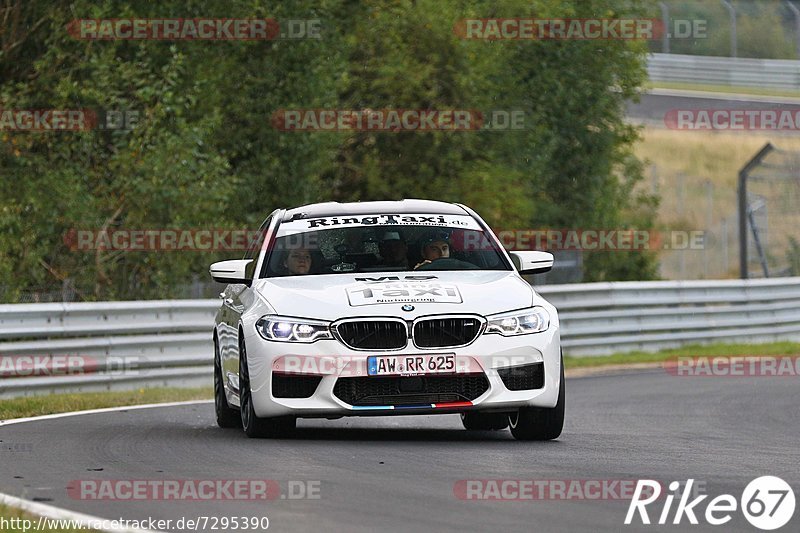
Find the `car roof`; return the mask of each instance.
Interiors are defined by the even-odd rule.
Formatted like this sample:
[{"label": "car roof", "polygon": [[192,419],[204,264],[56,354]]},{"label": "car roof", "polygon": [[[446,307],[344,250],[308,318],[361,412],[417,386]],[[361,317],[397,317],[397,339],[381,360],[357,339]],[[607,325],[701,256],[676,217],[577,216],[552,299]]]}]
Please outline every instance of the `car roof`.
[{"label": "car roof", "polygon": [[284,215],[283,221],[295,219],[313,218],[331,216],[379,214],[398,214],[415,213],[453,215],[468,215],[469,213],[461,207],[455,204],[437,201],[414,199],[406,199],[399,201],[385,201],[351,202],[347,203],[331,202],[311,204],[287,210]]}]

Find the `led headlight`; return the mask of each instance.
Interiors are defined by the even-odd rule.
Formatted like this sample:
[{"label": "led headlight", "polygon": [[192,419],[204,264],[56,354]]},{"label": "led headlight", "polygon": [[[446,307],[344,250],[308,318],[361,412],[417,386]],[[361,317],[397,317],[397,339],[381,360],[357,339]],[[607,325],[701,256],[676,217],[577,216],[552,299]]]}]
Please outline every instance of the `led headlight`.
[{"label": "led headlight", "polygon": [[548,329],[550,321],[549,313],[542,307],[536,306],[528,309],[494,315],[487,317],[488,321],[485,334],[497,333],[506,336],[511,336],[542,332]]},{"label": "led headlight", "polygon": [[259,334],[264,338],[268,340],[286,342],[292,342],[311,343],[321,339],[332,339],[328,322],[277,316],[273,315],[268,315],[259,319],[256,323],[256,328]]}]

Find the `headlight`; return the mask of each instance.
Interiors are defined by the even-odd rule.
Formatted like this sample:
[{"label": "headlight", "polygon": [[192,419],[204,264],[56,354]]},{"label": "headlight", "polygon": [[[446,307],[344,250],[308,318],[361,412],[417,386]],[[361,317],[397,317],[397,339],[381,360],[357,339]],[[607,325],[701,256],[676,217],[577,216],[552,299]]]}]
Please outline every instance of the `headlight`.
[{"label": "headlight", "polygon": [[496,333],[506,336],[511,336],[542,332],[548,329],[550,321],[549,313],[542,307],[537,306],[529,309],[494,315],[487,317],[488,323],[485,332],[487,334]]},{"label": "headlight", "polygon": [[256,322],[256,328],[259,334],[265,339],[274,341],[289,342],[311,343],[321,339],[332,339],[328,322],[269,315],[261,318]]}]

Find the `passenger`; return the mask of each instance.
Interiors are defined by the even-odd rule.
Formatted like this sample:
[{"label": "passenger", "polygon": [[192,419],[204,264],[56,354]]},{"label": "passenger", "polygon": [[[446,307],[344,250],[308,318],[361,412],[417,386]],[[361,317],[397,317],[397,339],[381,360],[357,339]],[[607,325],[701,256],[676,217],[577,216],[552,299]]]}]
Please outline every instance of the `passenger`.
[{"label": "passenger", "polygon": [[408,249],[407,244],[399,232],[385,232],[382,239],[379,244],[379,251],[381,258],[380,265],[391,267],[400,267],[408,270],[409,265],[407,253]]},{"label": "passenger", "polygon": [[312,257],[309,250],[301,248],[291,250],[284,261],[283,265],[289,275],[306,275],[311,271],[312,263]]}]

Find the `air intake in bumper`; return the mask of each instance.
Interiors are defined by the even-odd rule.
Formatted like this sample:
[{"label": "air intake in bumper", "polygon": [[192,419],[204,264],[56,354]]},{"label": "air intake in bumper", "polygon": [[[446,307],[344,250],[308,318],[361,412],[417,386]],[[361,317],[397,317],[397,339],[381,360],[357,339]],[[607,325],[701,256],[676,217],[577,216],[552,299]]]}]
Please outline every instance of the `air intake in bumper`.
[{"label": "air intake in bumper", "polygon": [[498,369],[497,372],[507,389],[514,391],[540,389],[544,387],[544,364],[540,362],[530,364],[504,368]]},{"label": "air intake in bumper", "polygon": [[355,406],[378,405],[405,405],[439,403],[475,400],[489,389],[489,381],[483,373],[440,376],[401,377],[346,377],[338,379],[333,390],[335,396],[347,404]]},{"label": "air intake in bumper", "polygon": [[276,398],[309,398],[314,394],[323,376],[292,374],[273,372],[272,377],[272,395]]}]

